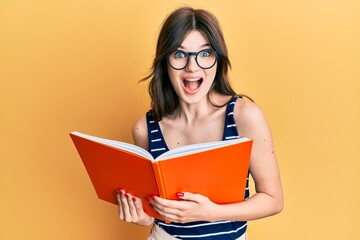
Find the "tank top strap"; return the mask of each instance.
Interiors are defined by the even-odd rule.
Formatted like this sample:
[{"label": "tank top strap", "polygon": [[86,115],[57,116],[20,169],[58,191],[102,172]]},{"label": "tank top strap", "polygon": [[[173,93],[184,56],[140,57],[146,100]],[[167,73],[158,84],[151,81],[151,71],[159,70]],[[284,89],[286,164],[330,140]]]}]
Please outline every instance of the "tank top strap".
[{"label": "tank top strap", "polygon": [[[227,140],[240,138],[239,134],[238,133],[236,124],[234,116],[234,109],[236,102],[238,98],[241,98],[241,96],[234,96],[229,102],[227,106],[226,112],[225,119],[224,133],[223,140]],[[250,172],[248,170],[248,174],[244,196],[245,200],[249,199],[250,194],[249,187],[249,176]]]},{"label": "tank top strap", "polygon": [[166,144],[162,133],[158,122],[154,121],[154,119],[150,111],[146,113],[146,118],[148,133],[148,150],[153,157],[155,158],[157,157],[168,150],[168,148]]},{"label": "tank top strap", "polygon": [[228,102],[226,110],[225,119],[224,129],[223,140],[227,140],[236,139],[240,137],[238,133],[236,124],[234,116],[234,109],[238,96],[235,96]]}]

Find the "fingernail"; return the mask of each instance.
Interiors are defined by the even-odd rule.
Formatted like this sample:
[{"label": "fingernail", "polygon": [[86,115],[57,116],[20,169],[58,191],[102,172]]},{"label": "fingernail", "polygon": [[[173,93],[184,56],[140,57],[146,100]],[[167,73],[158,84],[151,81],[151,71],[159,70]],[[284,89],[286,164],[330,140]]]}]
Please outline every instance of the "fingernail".
[{"label": "fingernail", "polygon": [[155,200],[155,196],[150,196],[151,199]]},{"label": "fingernail", "polygon": [[136,199],[135,196],[134,198],[133,196],[132,199],[135,203]]},{"label": "fingernail", "polygon": [[151,199],[150,198],[150,197],[147,197],[145,198],[149,203]]},{"label": "fingernail", "polygon": [[126,193],[124,194],[126,198],[129,198],[129,195]]},{"label": "fingernail", "polygon": [[182,192],[178,192],[175,194],[179,197],[183,197],[184,195],[184,193]]},{"label": "fingernail", "polygon": [[118,189],[115,190],[116,194],[121,194],[120,190]]}]

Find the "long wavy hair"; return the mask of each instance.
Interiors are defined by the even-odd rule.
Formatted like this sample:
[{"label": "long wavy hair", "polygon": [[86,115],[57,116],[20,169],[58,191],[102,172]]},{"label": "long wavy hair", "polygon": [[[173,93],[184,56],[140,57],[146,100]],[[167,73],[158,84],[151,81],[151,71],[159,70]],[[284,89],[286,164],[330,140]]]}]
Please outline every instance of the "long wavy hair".
[{"label": "long wavy hair", "polygon": [[179,47],[189,32],[193,30],[198,30],[207,38],[212,48],[217,54],[217,70],[214,81],[207,96],[210,101],[210,93],[214,90],[222,94],[232,96],[237,95],[230,85],[228,74],[228,70],[231,66],[226,45],[221,28],[215,16],[211,13],[205,10],[199,9],[195,9],[188,7],[183,7],[172,12],[165,20],[163,24],[157,41],[156,54],[151,69],[151,73],[140,81],[151,79],[149,85],[148,89],[151,100],[151,111],[156,122],[159,121],[164,117],[173,114],[179,105],[179,100],[177,95],[171,84],[167,70],[167,59],[169,55]]}]

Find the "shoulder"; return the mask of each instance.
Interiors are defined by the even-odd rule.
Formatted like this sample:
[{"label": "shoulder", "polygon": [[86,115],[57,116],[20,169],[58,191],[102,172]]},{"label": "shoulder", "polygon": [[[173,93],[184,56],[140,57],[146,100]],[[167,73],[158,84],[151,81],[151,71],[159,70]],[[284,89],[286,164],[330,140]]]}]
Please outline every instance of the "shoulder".
[{"label": "shoulder", "polygon": [[145,149],[149,148],[148,147],[148,137],[147,126],[146,117],[145,115],[143,116],[135,122],[132,128],[132,133],[135,145],[139,146]]},{"label": "shoulder", "polygon": [[210,96],[211,101],[214,105],[221,106],[225,106],[233,97],[229,95],[222,94],[215,91],[213,91]]},{"label": "shoulder", "polygon": [[246,98],[238,98],[235,105],[234,114],[235,120],[237,124],[240,135],[246,136],[251,138],[258,130],[268,130],[268,125],[266,119],[260,107],[255,103]]},{"label": "shoulder", "polygon": [[234,108],[236,116],[239,120],[246,121],[251,120],[255,120],[258,118],[264,117],[263,116],[263,114],[261,108],[254,102],[246,98],[239,98],[236,100],[235,109]]}]

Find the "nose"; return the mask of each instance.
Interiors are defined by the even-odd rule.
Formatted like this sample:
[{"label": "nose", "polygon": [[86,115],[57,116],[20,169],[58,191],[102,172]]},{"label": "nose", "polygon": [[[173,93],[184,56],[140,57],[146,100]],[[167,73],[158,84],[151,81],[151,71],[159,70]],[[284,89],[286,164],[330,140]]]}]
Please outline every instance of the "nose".
[{"label": "nose", "polygon": [[199,69],[199,67],[196,61],[196,56],[194,55],[190,55],[189,58],[189,62],[185,69],[187,70],[185,71],[193,72]]}]

